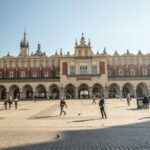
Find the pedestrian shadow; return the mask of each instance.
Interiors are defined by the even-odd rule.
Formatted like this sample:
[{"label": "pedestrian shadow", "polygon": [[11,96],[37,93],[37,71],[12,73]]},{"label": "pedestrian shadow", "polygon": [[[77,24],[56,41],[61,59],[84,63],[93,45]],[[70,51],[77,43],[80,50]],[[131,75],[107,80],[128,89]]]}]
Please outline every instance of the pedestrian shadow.
[{"label": "pedestrian shadow", "polygon": [[[89,121],[100,120],[100,118],[95,118],[97,119],[91,119],[79,120],[71,121],[74,122],[85,122]],[[66,123],[70,123],[72,122],[68,122]]]},{"label": "pedestrian shadow", "polygon": [[140,110],[142,109],[133,108],[129,108],[125,110],[132,110],[133,111]]},{"label": "pedestrian shadow", "polygon": [[29,119],[38,119],[51,118],[55,118],[56,116],[56,118],[60,115],[57,115],[53,116],[43,116],[33,117]]},{"label": "pedestrian shadow", "polygon": [[139,120],[148,119],[150,119],[150,117],[142,117],[144,118],[139,118]]}]

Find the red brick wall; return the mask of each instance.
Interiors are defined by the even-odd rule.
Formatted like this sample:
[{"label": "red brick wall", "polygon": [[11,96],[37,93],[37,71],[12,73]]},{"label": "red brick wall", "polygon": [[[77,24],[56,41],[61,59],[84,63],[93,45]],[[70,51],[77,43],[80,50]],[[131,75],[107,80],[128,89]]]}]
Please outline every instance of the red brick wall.
[{"label": "red brick wall", "polygon": [[105,74],[105,62],[100,62],[99,65],[100,75],[103,74]]},{"label": "red brick wall", "polygon": [[63,62],[62,65],[62,75],[67,75],[68,73],[68,66],[67,62]]}]

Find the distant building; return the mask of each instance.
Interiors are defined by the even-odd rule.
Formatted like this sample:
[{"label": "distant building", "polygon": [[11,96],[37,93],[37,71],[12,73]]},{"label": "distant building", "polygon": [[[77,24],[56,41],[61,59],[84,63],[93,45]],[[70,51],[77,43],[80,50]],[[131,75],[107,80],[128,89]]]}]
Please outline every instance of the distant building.
[{"label": "distant building", "polygon": [[111,98],[120,97],[126,97],[127,93],[130,93],[133,97],[137,96],[141,96],[145,93],[146,94],[150,94],[150,54],[143,55],[140,49],[137,55],[132,54],[127,50],[126,54],[120,55],[115,50],[114,56],[107,54],[106,47],[101,54],[99,51],[95,54],[93,53],[90,41],[86,42],[83,33],[79,42],[75,41],[74,53],[72,56],[68,51],[67,54],[63,54],[62,49],[60,49],[60,53],[55,52],[55,55],[47,56],[41,49],[41,45],[39,44],[36,52],[29,55],[29,43],[26,37],[26,33],[25,32],[20,44],[20,53],[18,57],[13,57],[8,52],[7,56],[0,58],[0,99],[4,99],[4,97],[10,95],[13,97],[19,95],[21,99],[32,99],[35,95],[40,98],[47,98],[56,99],[61,97],[70,98],[91,98],[94,96],[99,96],[103,94],[107,97]]}]

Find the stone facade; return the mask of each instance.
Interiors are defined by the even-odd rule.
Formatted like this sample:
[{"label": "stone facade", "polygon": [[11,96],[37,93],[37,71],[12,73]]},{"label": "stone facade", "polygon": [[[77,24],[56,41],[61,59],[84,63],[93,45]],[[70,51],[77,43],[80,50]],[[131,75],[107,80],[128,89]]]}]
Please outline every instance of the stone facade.
[{"label": "stone facade", "polygon": [[150,95],[150,54],[143,55],[140,49],[137,55],[132,54],[127,50],[126,54],[120,55],[116,52],[112,55],[107,54],[106,49],[101,53],[94,54],[92,50],[90,41],[86,42],[83,33],[79,42],[75,41],[74,54],[70,56],[69,52],[65,55],[63,54],[61,49],[59,55],[56,51],[56,55],[48,56],[43,51],[42,53],[40,44],[38,44],[37,51],[33,54],[29,55],[29,43],[26,38],[26,34],[25,32],[20,44],[20,53],[18,57],[12,57],[9,53],[5,56],[0,58],[0,99],[4,99],[5,97],[11,95],[14,99],[18,94],[21,99],[32,99],[35,95],[40,98],[46,98],[55,99],[63,97],[68,98],[91,98],[95,96],[105,95],[105,97],[113,98],[118,97],[126,97],[127,93],[130,93],[133,97],[137,96],[141,96],[144,94]]}]

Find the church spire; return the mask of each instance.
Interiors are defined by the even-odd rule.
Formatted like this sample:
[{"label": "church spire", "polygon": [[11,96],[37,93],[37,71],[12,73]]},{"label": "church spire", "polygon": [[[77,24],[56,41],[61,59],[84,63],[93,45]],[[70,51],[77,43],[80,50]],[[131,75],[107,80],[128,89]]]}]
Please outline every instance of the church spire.
[{"label": "church spire", "polygon": [[26,31],[24,31],[24,34],[23,38],[20,43],[20,52],[21,56],[25,56],[29,55],[29,43],[26,36]]}]

